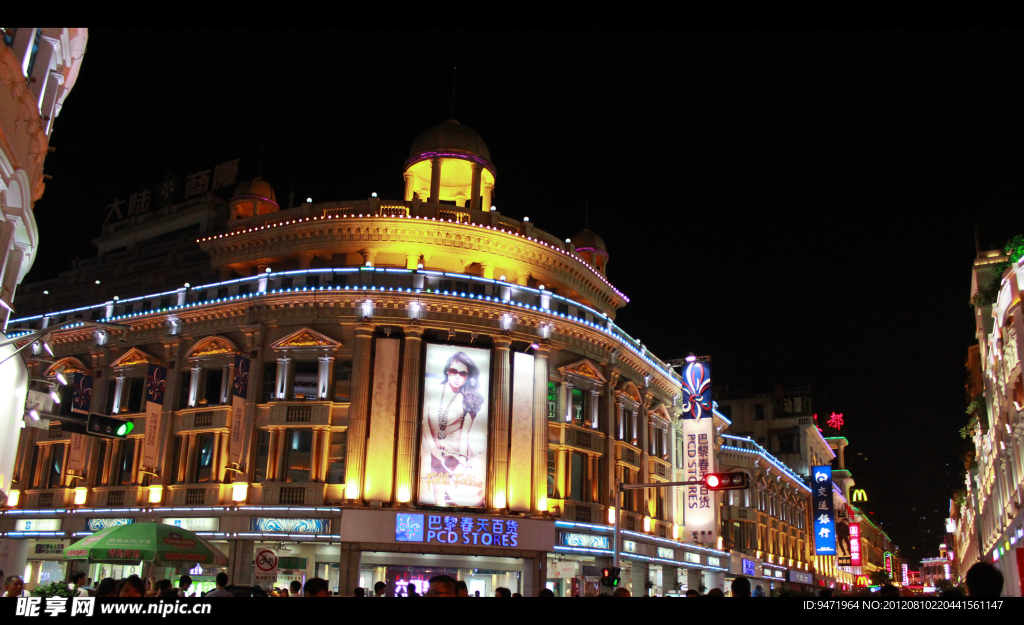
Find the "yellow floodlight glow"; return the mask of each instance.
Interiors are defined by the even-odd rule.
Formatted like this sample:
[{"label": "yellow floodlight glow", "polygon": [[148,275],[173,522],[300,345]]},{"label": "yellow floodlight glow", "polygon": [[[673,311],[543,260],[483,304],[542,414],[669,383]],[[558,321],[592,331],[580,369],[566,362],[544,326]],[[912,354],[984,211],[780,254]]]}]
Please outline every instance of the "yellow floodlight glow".
[{"label": "yellow floodlight glow", "polygon": [[16,490],[11,490],[8,494],[7,506],[12,508],[17,507],[20,499],[20,491]]},{"label": "yellow floodlight glow", "polygon": [[651,518],[648,516],[644,516],[643,521],[643,531],[646,532],[650,532],[651,530]]},{"label": "yellow floodlight glow", "polygon": [[159,485],[150,486],[149,493],[149,503],[154,504],[160,504],[162,501],[163,486]]},{"label": "yellow floodlight glow", "polygon": [[502,509],[506,507],[506,497],[504,492],[500,491],[495,494],[494,501],[494,507],[498,509]]},{"label": "yellow floodlight glow", "polygon": [[402,486],[397,491],[396,498],[399,503],[409,503],[411,500],[411,493],[409,488]]},{"label": "yellow floodlight glow", "polygon": [[613,524],[615,523],[615,519],[616,511],[614,507],[609,507],[608,510],[608,522],[609,524]]},{"label": "yellow floodlight glow", "polygon": [[248,493],[249,484],[246,482],[234,482],[232,485],[232,501],[238,503],[242,503],[246,502]]},{"label": "yellow floodlight glow", "polygon": [[74,489],[75,494],[74,499],[74,505],[82,505],[86,504],[88,492],[88,488],[84,487],[79,487]]}]

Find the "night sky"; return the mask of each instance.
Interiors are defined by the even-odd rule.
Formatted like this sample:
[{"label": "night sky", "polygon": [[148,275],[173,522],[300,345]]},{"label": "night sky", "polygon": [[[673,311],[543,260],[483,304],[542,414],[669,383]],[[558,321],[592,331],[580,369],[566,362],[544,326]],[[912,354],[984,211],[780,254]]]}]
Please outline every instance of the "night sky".
[{"label": "night sky", "polygon": [[453,65],[458,67],[454,118],[480,132],[499,171],[494,202],[502,213],[566,238],[588,225],[608,242],[610,280],[633,299],[617,320],[665,360],[693,353],[712,355],[716,384],[767,392],[776,384],[814,387],[817,413],[844,412],[848,467],[869,496],[868,508],[912,561],[936,554],[951,492],[961,483],[967,347],[975,340],[969,288],[976,226],[984,249],[1002,246],[1022,225],[1022,35],[1002,32],[512,32],[124,31],[92,30],[80,77],[56,122],[45,170],[53,176],[36,208],[42,243],[28,282],[57,276],[75,258],[95,255],[88,240],[99,234],[108,203],[155,185],[167,173],[183,176],[240,157],[243,177],[255,176],[263,151],[262,173],[285,205],[289,191],[319,201],[403,196],[402,166],[415,136],[451,116]]}]

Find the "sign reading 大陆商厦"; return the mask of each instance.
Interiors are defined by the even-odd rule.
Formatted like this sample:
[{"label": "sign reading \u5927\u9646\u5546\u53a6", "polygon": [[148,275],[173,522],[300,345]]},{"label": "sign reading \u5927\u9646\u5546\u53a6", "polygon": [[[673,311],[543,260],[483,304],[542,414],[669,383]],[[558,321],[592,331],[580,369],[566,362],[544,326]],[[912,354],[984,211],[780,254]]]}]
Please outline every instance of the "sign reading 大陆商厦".
[{"label": "sign reading \u5927\u9646\u5546\u53a6", "polygon": [[[697,361],[689,363],[683,373],[682,396],[682,429],[685,459],[685,477],[687,481],[702,480],[706,474],[715,472],[715,458],[713,443],[715,434],[712,402],[710,364]],[[714,495],[703,486],[687,486],[686,490],[685,511],[685,527],[697,543],[713,543],[717,537],[716,508]]]},{"label": "sign reading \u5927\u9646\u5546\u53a6", "polygon": [[833,502],[833,493],[832,470],[831,465],[813,466],[811,471],[812,501],[812,516],[816,555],[836,555],[837,546],[835,532],[835,518]]},{"label": "sign reading \u5927\u9646\u5546\u53a6", "polygon": [[130,194],[128,201],[117,198],[106,207],[107,212],[104,224],[130,218],[137,214],[149,212],[153,206],[160,208],[176,202],[202,196],[209,192],[236,184],[238,175],[240,158],[216,165],[213,169],[201,170],[185,177],[183,185],[179,177],[167,174],[154,190],[147,189]]}]

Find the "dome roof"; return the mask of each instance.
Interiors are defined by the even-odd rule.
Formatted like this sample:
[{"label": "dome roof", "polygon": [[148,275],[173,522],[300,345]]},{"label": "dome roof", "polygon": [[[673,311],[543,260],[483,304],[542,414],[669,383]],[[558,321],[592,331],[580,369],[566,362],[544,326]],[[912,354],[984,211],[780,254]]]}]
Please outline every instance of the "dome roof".
[{"label": "dome roof", "polygon": [[410,153],[410,159],[426,152],[449,150],[468,153],[478,156],[489,162],[491,160],[488,148],[480,136],[472,128],[462,125],[453,118],[424,132],[414,140]]},{"label": "dome roof", "polygon": [[571,242],[576,249],[594,249],[607,256],[608,255],[605,243],[601,237],[589,229],[585,229],[572,237]]},{"label": "dome roof", "polygon": [[232,199],[242,197],[256,197],[268,200],[276,204],[276,196],[274,190],[268,182],[258,177],[253,179],[241,182],[235,189]]}]

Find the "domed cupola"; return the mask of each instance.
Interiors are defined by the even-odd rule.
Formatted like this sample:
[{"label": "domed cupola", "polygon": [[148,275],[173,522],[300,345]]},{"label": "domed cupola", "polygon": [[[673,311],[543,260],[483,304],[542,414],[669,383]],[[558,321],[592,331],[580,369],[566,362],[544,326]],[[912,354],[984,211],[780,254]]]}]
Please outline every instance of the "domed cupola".
[{"label": "domed cupola", "polygon": [[471,128],[452,119],[430,129],[418,136],[413,143],[409,159],[405,162],[406,202],[416,197],[431,202],[453,202],[457,205],[475,210],[490,210],[495,180],[495,167],[491,162],[488,148],[480,136]]},{"label": "domed cupola", "polygon": [[280,211],[273,188],[267,181],[258,177],[250,180],[244,181],[237,186],[229,203],[232,220],[246,218]]},{"label": "domed cupola", "polygon": [[604,275],[609,257],[605,243],[601,237],[589,229],[585,229],[570,239],[577,254],[586,260],[596,269]]}]

